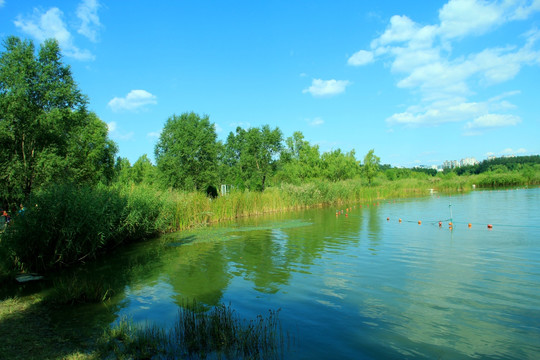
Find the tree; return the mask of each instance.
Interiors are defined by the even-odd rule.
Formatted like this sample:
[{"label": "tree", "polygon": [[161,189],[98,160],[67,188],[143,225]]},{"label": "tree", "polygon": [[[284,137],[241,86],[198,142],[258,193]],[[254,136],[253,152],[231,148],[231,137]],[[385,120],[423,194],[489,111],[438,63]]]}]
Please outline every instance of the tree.
[{"label": "tree", "polygon": [[129,183],[131,180],[131,165],[128,159],[126,158],[118,157],[116,160],[114,170],[115,171],[115,175],[114,180],[119,183],[124,184]]},{"label": "tree", "polygon": [[374,149],[372,149],[365,155],[364,160],[363,170],[364,174],[368,180],[368,183],[371,185],[373,179],[377,173],[379,169],[380,158],[378,156],[374,155]]},{"label": "tree", "polygon": [[277,167],[277,162],[279,154],[282,148],[282,133],[277,127],[272,131],[268,125],[265,125],[260,128],[251,128],[247,130],[238,127],[235,134],[231,132],[224,147],[223,165],[231,167],[228,175],[231,182],[237,186],[253,190],[263,191],[266,187],[268,178],[275,174]]},{"label": "tree", "polygon": [[201,117],[192,112],[178,116],[174,115],[168,119],[155,148],[155,156],[160,177],[166,186],[190,191],[194,190],[203,191],[210,185],[214,184],[217,179],[217,138],[214,125],[210,123],[208,116]]},{"label": "tree", "polygon": [[72,76],[70,67],[63,64],[59,46],[56,40],[48,40],[43,43],[36,56],[34,44],[12,36],[7,38],[3,43],[5,51],[0,54],[0,142],[2,146],[0,154],[0,192],[6,202],[19,201],[29,196],[33,189],[50,182],[65,180],[94,182],[112,175],[112,164],[116,147],[107,137],[106,125],[93,114],[89,114],[86,109],[87,99],[80,91]]},{"label": "tree", "polygon": [[286,143],[287,147],[283,152],[282,150],[280,160],[281,168],[279,174],[280,179],[290,183],[301,183],[321,176],[322,167],[322,163],[318,145],[311,146],[308,141],[304,140],[304,137],[302,133],[297,131],[293,133],[292,137],[287,138]]},{"label": "tree", "polygon": [[328,180],[335,181],[350,179],[358,174],[358,164],[355,157],[355,151],[353,150],[347,153],[342,153],[340,149],[328,152],[322,154],[323,170],[323,174]]},{"label": "tree", "polygon": [[134,183],[138,184],[142,183],[151,184],[154,182],[156,170],[154,166],[146,154],[143,154],[134,164],[131,170],[131,177]]}]

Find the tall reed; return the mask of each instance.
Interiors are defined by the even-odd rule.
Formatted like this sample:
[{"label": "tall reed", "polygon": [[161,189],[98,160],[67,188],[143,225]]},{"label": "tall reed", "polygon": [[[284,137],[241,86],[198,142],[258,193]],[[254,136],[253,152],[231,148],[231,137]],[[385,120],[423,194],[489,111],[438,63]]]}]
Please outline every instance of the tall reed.
[{"label": "tall reed", "polygon": [[282,332],[278,316],[279,311],[270,310],[267,316],[258,315],[255,320],[244,320],[229,306],[219,305],[209,310],[197,302],[183,304],[180,310],[174,326],[171,330],[167,331],[155,325],[136,325],[126,318],[122,318],[117,325],[105,332],[100,342],[99,353],[100,357],[129,358],[185,358],[189,359],[212,358],[247,359],[275,359],[282,358],[285,347],[285,339]]}]

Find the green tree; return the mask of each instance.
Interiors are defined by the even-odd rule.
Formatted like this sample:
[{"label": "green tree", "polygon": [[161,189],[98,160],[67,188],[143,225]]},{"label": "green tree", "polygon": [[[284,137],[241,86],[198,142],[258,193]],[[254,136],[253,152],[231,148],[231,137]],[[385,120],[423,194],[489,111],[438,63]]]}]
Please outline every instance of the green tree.
[{"label": "green tree", "polygon": [[230,133],[225,144],[223,163],[232,168],[229,174],[229,178],[234,185],[252,190],[263,191],[267,184],[268,179],[276,173],[279,154],[282,148],[282,134],[279,128],[271,129],[267,124],[259,128],[252,128],[245,130],[239,127],[236,130],[236,134]]},{"label": "green tree", "polygon": [[321,176],[322,167],[322,163],[318,145],[312,145],[304,139],[303,133],[297,131],[293,133],[292,137],[287,138],[286,142],[287,148],[281,152],[280,162],[281,168],[279,174],[279,178],[284,181],[297,184],[317,178]]},{"label": "green tree", "polygon": [[84,126],[75,131],[70,134],[67,151],[67,164],[71,179],[77,183],[88,183],[97,182],[108,183],[113,180],[115,173],[115,155],[117,152],[117,146],[113,141],[108,138],[108,126],[93,113],[89,113],[86,117]]},{"label": "green tree", "polygon": [[160,177],[165,185],[178,189],[204,191],[208,185],[213,185],[217,179],[217,155],[218,147],[214,125],[210,123],[208,116],[201,117],[192,112],[178,116],[174,115],[168,119],[155,148],[155,156]]},{"label": "green tree", "polygon": [[364,156],[363,172],[365,176],[368,180],[368,183],[371,185],[373,179],[377,173],[379,169],[380,158],[378,156],[374,155],[374,149],[372,149]]},{"label": "green tree", "polygon": [[114,169],[115,173],[115,178],[114,176],[115,181],[119,183],[126,184],[130,182],[131,180],[131,165],[128,159],[124,157],[118,157],[116,160]]},{"label": "green tree", "polygon": [[347,153],[344,153],[339,149],[328,152],[322,154],[323,169],[323,174],[328,180],[335,181],[350,179],[357,175],[359,167],[355,157],[355,151],[353,150]]},{"label": "green tree", "polygon": [[143,183],[147,184],[151,184],[155,181],[156,169],[146,154],[144,154],[135,162],[131,170],[131,177],[134,183],[138,184]]},{"label": "green tree", "polygon": [[107,137],[106,126],[93,114],[89,114],[86,109],[87,99],[80,91],[72,76],[70,67],[63,64],[59,44],[54,40],[48,40],[43,43],[36,55],[33,43],[12,36],[7,38],[3,43],[5,50],[0,55],[0,141],[2,148],[0,155],[0,192],[5,201],[18,201],[29,196],[32,190],[53,181],[64,180],[94,182],[112,176],[112,164],[116,147]]}]

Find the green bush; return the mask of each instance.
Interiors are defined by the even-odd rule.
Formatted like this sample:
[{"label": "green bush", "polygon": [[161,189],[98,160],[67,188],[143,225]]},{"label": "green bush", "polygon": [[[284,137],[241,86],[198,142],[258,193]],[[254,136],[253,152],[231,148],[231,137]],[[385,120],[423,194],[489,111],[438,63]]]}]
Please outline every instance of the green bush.
[{"label": "green bush", "polygon": [[107,248],[131,241],[140,240],[154,236],[166,225],[161,215],[162,200],[156,194],[143,186],[132,189],[79,186],[68,184],[62,184],[36,192],[29,199],[25,213],[14,218],[12,225],[3,233],[0,252],[6,253],[12,264],[21,271],[45,271],[50,269],[69,266],[82,261],[95,258],[97,254]]}]

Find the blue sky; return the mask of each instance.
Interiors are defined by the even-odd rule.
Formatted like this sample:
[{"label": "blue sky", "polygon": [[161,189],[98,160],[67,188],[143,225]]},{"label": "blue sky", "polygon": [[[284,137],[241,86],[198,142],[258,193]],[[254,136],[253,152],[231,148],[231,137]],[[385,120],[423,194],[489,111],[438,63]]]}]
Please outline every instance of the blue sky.
[{"label": "blue sky", "polygon": [[540,0],[475,1],[461,0],[418,2],[400,1],[200,1],[14,0],[0,0],[0,38],[15,35],[39,43],[48,38],[57,38],[80,89],[89,97],[91,110],[109,125],[110,136],[119,146],[119,154],[133,162],[146,153],[153,160],[154,147],[165,122],[170,116],[190,111],[209,116],[222,140],[237,127],[278,126],[286,137],[300,130],[307,140],[326,151],[339,148],[346,152],[354,148],[359,161],[372,147],[382,161],[395,166],[438,165],[444,161],[472,157],[482,160],[488,156],[540,154]]}]

